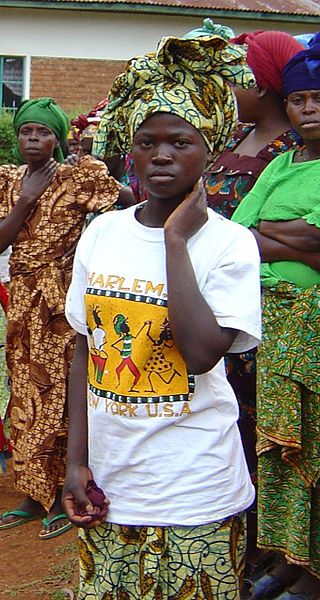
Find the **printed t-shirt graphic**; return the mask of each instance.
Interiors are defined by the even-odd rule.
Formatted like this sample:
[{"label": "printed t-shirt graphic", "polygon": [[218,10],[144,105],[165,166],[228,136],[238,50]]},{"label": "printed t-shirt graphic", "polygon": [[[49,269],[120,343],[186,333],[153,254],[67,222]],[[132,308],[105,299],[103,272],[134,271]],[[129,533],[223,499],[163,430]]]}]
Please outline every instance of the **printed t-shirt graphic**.
[{"label": "printed t-shirt graphic", "polygon": [[[193,377],[188,375],[185,363],[177,349],[173,340],[168,319],[167,301],[161,298],[112,291],[88,287],[85,298],[87,321],[87,329],[90,341],[89,378],[89,388],[94,395],[123,403],[158,403],[190,400],[189,395],[193,390]],[[95,343],[98,338],[99,344]]]}]

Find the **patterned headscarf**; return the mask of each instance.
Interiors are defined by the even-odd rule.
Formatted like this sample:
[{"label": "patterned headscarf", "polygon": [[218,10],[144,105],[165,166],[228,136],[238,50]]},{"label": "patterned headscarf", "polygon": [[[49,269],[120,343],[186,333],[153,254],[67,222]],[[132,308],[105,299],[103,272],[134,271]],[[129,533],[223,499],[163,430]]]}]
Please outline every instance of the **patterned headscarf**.
[{"label": "patterned headscarf", "polygon": [[[37,99],[26,100],[22,102],[14,117],[13,124],[17,136],[21,126],[27,123],[36,123],[41,124],[49,128],[56,136],[60,144],[65,144],[69,128],[69,122],[67,116],[64,112],[55,102],[52,98],[42,97]],[[54,157],[57,161],[63,163],[64,159],[60,145],[55,150]]]},{"label": "patterned headscarf", "polygon": [[125,71],[115,79],[109,95],[109,102],[103,115],[94,142],[92,153],[99,156],[130,152],[134,134],[147,117],[158,112],[175,114],[193,125],[203,137],[206,144],[213,156],[221,152],[231,136],[237,122],[237,113],[235,97],[230,84],[237,85],[247,88],[255,86],[255,79],[245,61],[245,50],[228,42],[230,29],[219,25],[217,34],[211,30],[198,37],[188,39],[171,37],[162,38],[156,52],[134,58],[127,63]]},{"label": "patterned headscarf", "polygon": [[283,96],[286,97],[292,92],[297,91],[314,89],[319,91],[320,87],[320,32],[313,36],[309,43],[309,47],[295,55],[286,65],[283,72],[283,87],[282,85]]}]

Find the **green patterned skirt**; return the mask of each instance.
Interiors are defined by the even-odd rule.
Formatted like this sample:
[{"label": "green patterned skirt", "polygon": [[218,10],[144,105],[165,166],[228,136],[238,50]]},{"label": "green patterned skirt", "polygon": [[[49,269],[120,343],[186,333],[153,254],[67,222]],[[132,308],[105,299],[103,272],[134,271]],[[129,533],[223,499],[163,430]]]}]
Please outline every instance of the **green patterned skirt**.
[{"label": "green patterned skirt", "polygon": [[209,524],[191,527],[173,526],[175,527],[127,526],[107,523],[88,531],[80,530],[79,535],[80,570],[80,581],[79,600],[175,600],[238,600],[240,583],[243,575],[246,531],[245,515],[243,514]]},{"label": "green patterned skirt", "polygon": [[260,547],[282,551],[289,562],[303,566],[320,578],[320,369],[320,286],[304,290],[283,282],[278,287],[265,289],[263,297],[263,341],[257,354],[257,402],[258,418],[257,435],[258,439],[257,450],[259,458],[258,473],[258,543]]}]

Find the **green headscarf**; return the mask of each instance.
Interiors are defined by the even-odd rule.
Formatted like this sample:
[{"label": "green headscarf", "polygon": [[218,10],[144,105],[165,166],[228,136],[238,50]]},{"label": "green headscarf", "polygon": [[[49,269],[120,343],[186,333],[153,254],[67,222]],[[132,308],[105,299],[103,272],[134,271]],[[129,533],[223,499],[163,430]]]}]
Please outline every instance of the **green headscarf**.
[{"label": "green headscarf", "polygon": [[234,31],[230,28],[226,26],[213,23],[212,19],[206,18],[208,19],[204,19],[202,27],[194,29],[184,35],[182,39],[194,39],[206,37],[209,35],[221,35],[225,40],[229,40],[231,38],[235,37]]},{"label": "green headscarf", "polygon": [[220,25],[216,27],[212,24],[209,30],[205,26],[203,35],[184,38],[166,37],[161,39],[156,52],[134,58],[127,63],[125,72],[118,76],[114,82],[108,98],[109,102],[102,116],[98,130],[94,138],[92,153],[101,157],[106,153],[110,155],[130,152],[134,134],[147,117],[157,112],[173,113],[192,124],[202,135],[213,157],[223,150],[232,134],[237,122],[236,100],[230,84],[238,85],[246,89],[255,86],[255,79],[245,61],[246,51],[242,48],[228,42],[230,30]]},{"label": "green headscarf", "polygon": [[17,111],[14,117],[13,124],[16,134],[18,135],[20,127],[27,123],[36,123],[44,125],[50,129],[56,136],[60,144],[55,150],[54,157],[58,162],[63,163],[64,159],[60,145],[66,141],[69,128],[69,122],[67,116],[64,112],[55,102],[52,98],[42,97],[41,98],[23,101]]}]

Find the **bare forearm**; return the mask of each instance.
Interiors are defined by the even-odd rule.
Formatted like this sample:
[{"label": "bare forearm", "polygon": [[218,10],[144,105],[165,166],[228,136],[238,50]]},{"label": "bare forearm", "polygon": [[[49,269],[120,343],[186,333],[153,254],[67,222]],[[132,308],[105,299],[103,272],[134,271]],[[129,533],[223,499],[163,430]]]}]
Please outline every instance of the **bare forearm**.
[{"label": "bare forearm", "polygon": [[170,325],[175,342],[187,365],[188,371],[197,374],[210,370],[221,358],[229,348],[237,333],[233,330],[222,328],[218,325],[217,321],[211,309],[200,292],[189,255],[186,242],[174,236],[166,235],[168,298],[168,309]]},{"label": "bare forearm", "polygon": [[83,465],[87,465],[88,458],[87,441],[87,371],[88,353],[87,340],[85,336],[77,334],[76,347],[69,377],[68,396],[69,427],[68,446],[68,463]]},{"label": "bare forearm", "polygon": [[261,234],[260,232],[255,229],[251,229],[251,230],[255,237],[258,245],[262,262],[294,261],[297,261],[307,265],[316,270],[320,270],[320,253],[299,250]]},{"label": "bare forearm", "polygon": [[320,229],[313,225],[308,224],[304,219],[295,219],[297,220],[273,222],[262,221],[259,226],[259,232],[266,236],[303,252],[320,252]]}]

